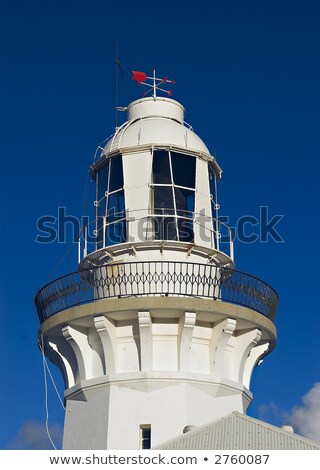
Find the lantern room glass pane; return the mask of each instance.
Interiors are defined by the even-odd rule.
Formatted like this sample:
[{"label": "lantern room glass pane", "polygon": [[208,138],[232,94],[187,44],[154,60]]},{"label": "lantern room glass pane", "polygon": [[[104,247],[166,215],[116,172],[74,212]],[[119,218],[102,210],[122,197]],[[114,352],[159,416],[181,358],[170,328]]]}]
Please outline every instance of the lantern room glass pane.
[{"label": "lantern room glass pane", "polygon": [[121,190],[108,196],[108,207],[106,221],[106,246],[115,245],[113,244],[122,243],[126,241],[125,218],[124,190]]},{"label": "lantern room glass pane", "polygon": [[171,186],[154,186],[154,210],[155,214],[174,214],[174,210],[173,191]]},{"label": "lantern room glass pane", "polygon": [[164,240],[177,240],[177,234],[176,219],[173,217],[168,217],[175,215],[174,203],[173,196],[173,190],[172,186],[153,186],[154,202],[154,229],[155,239]]},{"label": "lantern room glass pane", "polygon": [[105,165],[97,174],[97,217],[96,221],[97,239],[97,249],[126,241],[126,225],[124,220],[125,215],[123,181],[123,177],[122,156],[119,155],[107,161]]},{"label": "lantern room glass pane", "polygon": [[169,160],[169,155],[168,151],[156,150],[153,155],[153,184],[172,184],[171,174]]},{"label": "lantern room glass pane", "polygon": [[107,191],[108,187],[109,165],[108,161],[105,166],[97,173],[97,182],[96,180],[97,188],[97,208],[96,212],[97,220],[96,224],[97,236],[97,249],[102,248],[103,240],[103,218],[106,213],[106,197],[105,195]]},{"label": "lantern room glass pane", "polygon": [[178,219],[177,218],[179,240],[186,242],[192,242],[194,237],[193,232],[193,219],[194,205],[195,191],[175,187],[175,197],[177,213]]},{"label": "lantern room glass pane", "polygon": [[171,152],[171,159],[174,185],[182,186],[195,189],[196,160],[195,157],[174,152]]},{"label": "lantern room glass pane", "polygon": [[112,222],[119,219],[124,217],[125,210],[124,203],[124,192],[125,191],[121,190],[108,196],[108,204],[107,219],[107,223]]},{"label": "lantern room glass pane", "polygon": [[175,202],[178,216],[180,215],[187,216],[192,218],[192,213],[194,212],[195,192],[196,191],[188,190],[189,189],[175,187]]},{"label": "lantern room glass pane", "polygon": [[122,158],[121,156],[117,156],[117,157],[111,159],[110,164],[110,172],[111,170],[110,178],[110,182],[108,190],[108,192],[112,192],[116,190],[121,189],[123,186],[123,173],[122,162]]},{"label": "lantern room glass pane", "polygon": [[163,216],[154,216],[153,220],[153,224],[154,236],[156,240],[178,240],[177,227],[177,220],[173,217]]},{"label": "lantern room glass pane", "polygon": [[178,227],[179,241],[186,242],[192,242],[194,238],[193,229],[193,220],[189,218],[179,218],[177,222],[178,223]]},{"label": "lantern room glass pane", "polygon": [[126,229],[125,220],[122,220],[114,223],[110,223],[110,224],[106,226],[106,246],[110,246],[116,244],[122,243],[126,241],[125,236],[126,238],[126,234],[125,227]]},{"label": "lantern room glass pane", "polygon": [[152,201],[154,234],[155,239],[176,240],[192,242],[194,238],[193,229],[193,215],[195,204],[195,189],[196,157],[190,155],[186,155],[176,152],[160,150],[155,150],[153,156],[153,197]]},{"label": "lantern room glass pane", "polygon": [[107,191],[109,168],[109,163],[108,161],[107,165],[102,168],[98,173],[98,180],[97,182],[98,186],[97,199],[98,206],[97,210],[98,214],[96,215],[101,216],[101,217],[105,215],[106,207],[106,201],[105,194]]},{"label": "lantern room glass pane", "polygon": [[97,245],[97,249],[99,249],[103,247],[103,217],[98,217],[97,220],[96,227],[97,233],[96,237]]}]

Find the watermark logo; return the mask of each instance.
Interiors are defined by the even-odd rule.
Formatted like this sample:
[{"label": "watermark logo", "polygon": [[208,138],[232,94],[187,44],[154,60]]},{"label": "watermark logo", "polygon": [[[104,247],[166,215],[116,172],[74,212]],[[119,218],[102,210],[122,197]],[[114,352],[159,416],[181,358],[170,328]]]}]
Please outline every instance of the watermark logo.
[{"label": "watermark logo", "polygon": [[[268,206],[260,206],[259,217],[257,217],[250,215],[244,215],[239,217],[234,227],[231,227],[234,233],[235,238],[242,243],[246,243],[248,244],[256,242],[265,243],[272,241],[277,243],[281,243],[285,242],[278,230],[279,229],[278,224],[283,220],[284,216],[279,214],[271,216],[269,214],[269,210]],[[230,221],[228,216],[223,216],[219,218],[219,220],[229,226]]]},{"label": "watermark logo", "polygon": [[[95,221],[90,220],[89,216],[83,216],[79,218],[73,215],[68,215],[65,207],[58,207],[57,215],[43,215],[36,222],[37,235],[35,239],[36,243],[77,243],[81,239],[85,238],[87,243],[104,243],[108,245],[124,242],[133,242],[137,240],[154,239],[189,241],[193,236],[193,232],[197,233],[198,243],[209,243],[214,238],[222,243],[229,243],[231,238],[245,244],[251,244],[256,242],[267,243],[271,241],[277,243],[283,243],[280,226],[285,215],[270,215],[268,206],[260,206],[258,217],[251,215],[241,215],[233,225],[228,216],[221,216],[218,221],[205,215],[205,211],[201,211],[197,214],[187,213],[186,211],[175,214],[173,209],[139,218],[133,217],[130,212],[117,213],[110,211],[108,218],[100,217]],[[130,224],[134,224],[134,237],[130,228]],[[86,227],[84,236],[83,227]]]}]

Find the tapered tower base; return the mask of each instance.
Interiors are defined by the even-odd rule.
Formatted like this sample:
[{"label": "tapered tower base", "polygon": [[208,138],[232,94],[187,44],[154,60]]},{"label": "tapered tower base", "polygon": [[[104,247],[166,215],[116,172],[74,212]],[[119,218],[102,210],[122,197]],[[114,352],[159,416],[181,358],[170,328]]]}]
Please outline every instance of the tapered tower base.
[{"label": "tapered tower base", "polygon": [[233,411],[245,412],[252,398],[249,388],[252,370],[257,363],[275,345],[275,327],[269,319],[250,309],[219,301],[192,298],[148,297],[149,298],[111,299],[72,308],[59,313],[45,321],[42,326],[42,332],[45,338],[51,338],[46,343],[46,354],[63,370],[67,388],[65,393],[66,411],[63,447],[67,449],[137,449],[142,447],[143,428],[151,428],[151,445],[155,446],[183,432],[184,427],[190,425],[199,426]]}]

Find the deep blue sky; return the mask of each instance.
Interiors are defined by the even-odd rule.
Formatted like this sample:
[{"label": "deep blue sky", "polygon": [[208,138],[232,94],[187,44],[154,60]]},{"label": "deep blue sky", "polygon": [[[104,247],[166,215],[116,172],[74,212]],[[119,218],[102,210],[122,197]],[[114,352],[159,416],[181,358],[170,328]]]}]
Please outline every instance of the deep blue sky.
[{"label": "deep blue sky", "polygon": [[[246,244],[237,241],[235,249],[237,268],[255,275],[270,283],[279,292],[280,304],[276,319],[279,340],[276,349],[255,372],[252,384],[254,400],[247,414],[281,425],[286,414],[292,415],[292,407],[301,406],[301,399],[320,379],[319,352],[320,326],[318,295],[319,289],[319,119],[320,99],[319,86],[320,6],[318,1],[213,1],[153,3],[92,1],[25,1],[0,2],[1,94],[0,108],[2,165],[1,200],[1,304],[2,332],[0,344],[2,377],[1,402],[0,448],[31,448],[43,445],[41,430],[45,419],[42,361],[37,345],[38,322],[33,304],[33,297],[37,289],[49,280],[75,270],[77,266],[76,248],[72,246],[70,232],[66,244],[40,244],[35,242],[37,219],[46,214],[56,216],[58,206],[65,206],[69,214],[81,216],[84,191],[96,146],[115,130],[115,43],[119,42],[119,58],[124,70],[124,79],[120,81],[119,104],[124,106],[141,96],[141,89],[134,84],[125,70],[142,70],[150,74],[153,66],[163,75],[176,79],[173,97],[182,103],[187,110],[186,119],[203,139],[223,169],[223,178],[219,187],[221,214],[230,216],[231,226],[243,215],[259,216],[259,206],[268,206],[270,216],[281,214],[285,218],[276,226],[284,241]],[[62,424],[63,412],[51,386],[49,400],[50,424],[57,426],[53,432],[56,437]],[[62,392],[62,382],[52,366],[52,370]]]}]

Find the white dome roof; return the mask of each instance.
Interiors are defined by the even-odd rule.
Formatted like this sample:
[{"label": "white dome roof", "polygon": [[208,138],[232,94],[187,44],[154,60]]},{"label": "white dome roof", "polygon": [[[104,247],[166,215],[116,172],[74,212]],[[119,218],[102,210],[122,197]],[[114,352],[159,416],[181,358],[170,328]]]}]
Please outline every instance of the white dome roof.
[{"label": "white dome roof", "polygon": [[210,154],[209,150],[201,139],[193,132],[192,128],[184,123],[184,109],[182,105],[176,101],[171,99],[158,97],[155,98],[149,97],[132,102],[127,108],[128,116],[128,121],[120,127],[111,139],[107,143],[102,153],[105,154],[115,150],[127,147],[133,147],[141,145],[152,145],[161,144],[177,146],[203,153]]}]

